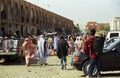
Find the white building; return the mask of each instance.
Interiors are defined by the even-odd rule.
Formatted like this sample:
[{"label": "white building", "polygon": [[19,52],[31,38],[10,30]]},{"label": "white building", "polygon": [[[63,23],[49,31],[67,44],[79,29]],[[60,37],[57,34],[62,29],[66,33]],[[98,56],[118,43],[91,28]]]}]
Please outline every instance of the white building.
[{"label": "white building", "polygon": [[117,17],[113,18],[110,22],[110,30],[120,30],[120,17]]}]

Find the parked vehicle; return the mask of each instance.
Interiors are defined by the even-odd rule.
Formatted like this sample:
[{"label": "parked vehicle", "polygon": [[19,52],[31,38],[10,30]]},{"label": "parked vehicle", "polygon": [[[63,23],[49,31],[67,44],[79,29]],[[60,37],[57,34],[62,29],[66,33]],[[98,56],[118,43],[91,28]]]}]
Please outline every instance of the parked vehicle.
[{"label": "parked vehicle", "polygon": [[21,47],[23,40],[19,39],[5,39],[1,38],[0,41],[0,59],[8,60],[11,59],[15,59],[16,61],[21,62],[23,57],[23,52]]},{"label": "parked vehicle", "polygon": [[106,36],[107,41],[108,40],[113,37],[120,37],[120,31],[109,31]]},{"label": "parked vehicle", "polygon": [[[120,58],[120,40],[118,40],[116,41],[106,48],[103,49],[103,53],[101,57],[100,56],[101,62],[101,71],[111,71],[120,70],[120,60],[119,62]],[[71,63],[76,69],[81,71],[86,75],[88,75],[89,61],[90,60],[89,56],[84,53],[80,53],[79,55],[75,56]],[[94,70],[93,75],[96,75],[97,71],[97,70],[95,67]]]},{"label": "parked vehicle", "polygon": [[105,48],[109,46],[113,43],[118,40],[120,40],[120,37],[114,37],[110,38],[110,39],[105,41],[104,45],[104,49]]}]

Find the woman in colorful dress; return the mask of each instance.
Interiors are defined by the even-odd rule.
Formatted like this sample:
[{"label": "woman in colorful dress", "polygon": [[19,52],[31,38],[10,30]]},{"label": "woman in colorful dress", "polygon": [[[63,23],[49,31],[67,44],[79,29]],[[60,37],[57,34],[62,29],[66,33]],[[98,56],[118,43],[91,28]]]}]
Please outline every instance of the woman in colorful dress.
[{"label": "woman in colorful dress", "polygon": [[73,54],[72,53],[74,42],[72,38],[73,37],[69,35],[68,38],[67,42],[68,42],[69,47],[68,50],[69,54]]},{"label": "woman in colorful dress", "polygon": [[30,66],[30,58],[32,54],[34,51],[34,47],[30,39],[28,38],[26,38],[22,45],[23,50],[25,57],[26,65],[27,67]]}]

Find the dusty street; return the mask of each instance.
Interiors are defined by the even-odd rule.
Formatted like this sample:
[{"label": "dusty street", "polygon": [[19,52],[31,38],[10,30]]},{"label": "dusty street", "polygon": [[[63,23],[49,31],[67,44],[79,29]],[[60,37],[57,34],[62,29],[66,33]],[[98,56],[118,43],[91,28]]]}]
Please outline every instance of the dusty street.
[{"label": "dusty street", "polygon": [[[83,73],[80,71],[78,71],[74,69],[73,68],[70,64],[71,56],[68,56],[68,59],[67,57],[68,61],[67,70],[61,70],[59,63],[59,59],[55,56],[52,56],[48,57],[47,61],[48,65],[44,66],[39,66],[38,62],[36,59],[33,63],[33,60],[32,63],[30,67],[25,67],[24,62],[22,64],[10,63],[12,62],[0,65],[0,78],[80,78],[84,77]],[[119,71],[117,71],[117,72],[113,74],[114,73],[108,72],[102,73],[103,77],[115,77],[115,78],[120,76]]]},{"label": "dusty street", "polygon": [[70,67],[70,61],[71,57],[69,55],[68,57],[68,61],[67,70],[61,70],[59,63],[59,59],[55,56],[52,56],[48,57],[47,61],[48,65],[44,66],[39,66],[38,62],[36,59],[33,63],[33,60],[32,63],[30,67],[25,67],[24,63],[21,64],[11,63],[12,62],[0,65],[0,78],[71,78],[75,77],[77,78],[81,76],[82,74],[81,72],[74,69],[74,71],[71,65]]}]

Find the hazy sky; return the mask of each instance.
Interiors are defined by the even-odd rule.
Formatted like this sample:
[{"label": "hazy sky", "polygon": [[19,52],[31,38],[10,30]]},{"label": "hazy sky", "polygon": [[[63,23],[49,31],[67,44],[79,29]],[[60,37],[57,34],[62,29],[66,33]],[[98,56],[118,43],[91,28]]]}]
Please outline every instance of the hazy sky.
[{"label": "hazy sky", "polygon": [[87,22],[91,21],[95,21],[99,23],[103,23],[108,22],[113,18],[116,17],[120,17],[120,0],[25,0],[28,1],[40,6],[41,7],[56,13],[63,16],[68,18],[74,21],[74,22],[79,24],[80,25],[86,25]]}]

